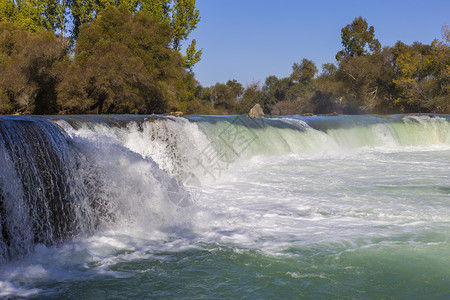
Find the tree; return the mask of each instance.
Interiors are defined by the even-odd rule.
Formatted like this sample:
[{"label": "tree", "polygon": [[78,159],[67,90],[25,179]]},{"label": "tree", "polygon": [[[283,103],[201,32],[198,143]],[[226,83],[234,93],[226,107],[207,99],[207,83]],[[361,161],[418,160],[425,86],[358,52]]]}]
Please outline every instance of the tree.
[{"label": "tree", "polygon": [[374,27],[372,26],[368,27],[367,21],[360,16],[360,17],[354,19],[352,23],[348,25],[341,29],[341,34],[342,44],[345,48],[337,53],[336,58],[339,61],[348,56],[357,57],[380,51],[381,45],[379,41],[375,38]]},{"label": "tree", "polygon": [[59,81],[54,68],[56,63],[63,61],[66,57],[68,49],[65,44],[57,37],[50,32],[43,31],[32,33],[16,26],[10,23],[5,22],[0,24],[0,113],[52,114],[57,112],[56,93],[56,87]]},{"label": "tree", "polygon": [[389,101],[392,101],[392,95],[393,89],[392,84],[392,80],[394,73],[393,67],[390,60],[391,54],[390,49],[387,48],[380,52],[370,55],[355,57],[348,56],[340,62],[338,73],[337,72],[338,79],[342,81],[344,85],[344,96],[346,112],[351,113],[359,113],[360,111],[369,112],[381,110],[381,107],[389,105]]},{"label": "tree", "polygon": [[319,114],[328,114],[336,112],[343,113],[343,106],[342,108],[343,101],[343,91],[344,89],[342,81],[338,79],[338,68],[334,64],[330,63],[322,64],[322,71],[320,75],[312,82],[313,95],[311,99],[311,102],[314,108],[314,113]]},{"label": "tree", "polygon": [[4,0],[0,0],[0,22],[7,21],[33,32],[44,30],[59,34],[64,37],[65,35],[68,11],[67,0],[45,0],[41,1],[35,0],[24,0],[18,1]]},{"label": "tree", "polygon": [[314,62],[305,58],[303,58],[301,64],[295,63],[293,64],[292,69],[293,70],[291,74],[290,78],[296,82],[306,84],[310,83],[318,71],[318,70]]},{"label": "tree", "polygon": [[98,113],[162,113],[170,109],[170,103],[181,101],[178,97],[183,97],[187,94],[183,81],[187,74],[184,68],[182,57],[170,47],[171,33],[169,25],[140,12],[133,15],[123,6],[116,8],[110,7],[103,10],[100,16],[91,23],[82,26],[75,51],[75,62],[68,67],[64,65],[60,68],[68,70],[61,73],[64,79],[58,89],[59,93],[58,103],[69,113],[86,113],[94,110]]},{"label": "tree", "polygon": [[320,75],[321,78],[327,78],[334,77],[336,74],[338,69],[337,68],[333,63],[326,63],[322,65],[322,72]]},{"label": "tree", "polygon": [[259,85],[259,82],[253,82],[246,87],[243,93],[235,107],[235,109],[236,113],[241,114],[247,114],[252,107],[256,104],[258,103],[262,106],[264,107],[264,95]]},{"label": "tree", "polygon": [[196,48],[196,40],[194,39],[186,50],[186,54],[184,58],[185,62],[185,66],[187,69],[191,71],[193,66],[200,61],[202,53],[202,49],[201,49],[197,51]]},{"label": "tree", "polygon": [[0,23],[3,22],[13,22],[17,8],[17,6],[15,2],[10,0],[0,0]]},{"label": "tree", "polygon": [[237,82],[237,80],[228,80],[226,84],[229,89],[231,94],[236,100],[237,101],[244,91],[244,89],[241,83]]},{"label": "tree", "polygon": [[175,50],[179,50],[181,46],[182,41],[186,40],[192,31],[197,28],[197,25],[200,20],[199,11],[195,9],[195,0],[175,0],[173,5],[171,9],[171,21],[170,21],[173,32],[173,47]]},{"label": "tree", "polygon": [[230,80],[225,84],[221,83],[217,83],[213,86],[208,89],[208,93],[206,97],[209,98],[210,104],[220,113],[234,113],[235,106],[238,102],[240,97],[244,91],[242,85],[235,80]]},{"label": "tree", "polygon": [[446,25],[442,26],[442,35],[444,39],[445,43],[450,44],[450,27],[447,23]]},{"label": "tree", "polygon": [[[170,24],[172,37],[171,41],[173,49],[180,52],[183,41],[187,40],[192,31],[196,29],[200,20],[199,11],[195,8],[196,0],[100,0],[71,0],[70,7],[74,25],[72,32],[74,39],[78,37],[80,26],[93,21],[100,13],[104,9],[111,6],[115,7],[122,6],[128,11],[133,14],[140,12],[146,15],[154,17],[160,21]],[[186,49],[185,62],[186,68],[191,69],[193,65],[199,61],[203,50],[196,50],[196,40],[192,40],[190,45]]]},{"label": "tree", "polygon": [[395,76],[392,80],[397,90],[395,102],[400,109],[405,112],[416,111],[434,111],[442,113],[448,112],[450,108],[449,102],[450,94],[450,46],[444,42],[440,42],[436,39],[429,45],[425,45],[417,42],[409,46],[402,43],[398,42],[393,49],[394,55],[393,62],[396,71]]},{"label": "tree", "polygon": [[6,9],[2,14],[1,18],[5,21],[10,22],[20,27],[26,28],[28,30],[32,32],[51,29],[51,24],[44,18],[45,7],[46,1],[41,1],[32,0],[16,1],[0,0],[1,2],[0,7]]},{"label": "tree", "polygon": [[[73,20],[72,37],[73,40],[77,40],[80,31],[80,27],[84,24],[89,23],[96,19],[100,12],[104,9],[110,6],[116,7],[121,4],[122,1],[118,1],[108,0],[69,0],[70,12],[72,20]],[[127,7],[128,11],[132,12],[137,8],[126,4],[122,7]]]},{"label": "tree", "polygon": [[291,78],[285,78],[279,79],[275,76],[271,76],[267,77],[264,85],[262,88],[263,92],[268,96],[268,101],[264,104],[263,108],[269,109],[271,105],[273,105],[277,102],[285,100],[287,96],[289,88],[292,84]]},{"label": "tree", "polygon": [[274,115],[295,115],[302,114],[308,112],[308,113],[312,111],[307,109],[307,111],[305,111],[305,107],[304,107],[303,103],[299,102],[287,101],[280,101],[272,107],[271,114]]}]

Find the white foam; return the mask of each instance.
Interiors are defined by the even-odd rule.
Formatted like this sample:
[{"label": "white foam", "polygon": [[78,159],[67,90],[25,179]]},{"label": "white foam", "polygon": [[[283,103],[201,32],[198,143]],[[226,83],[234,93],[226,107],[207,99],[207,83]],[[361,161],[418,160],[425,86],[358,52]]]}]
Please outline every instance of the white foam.
[{"label": "white foam", "polygon": [[8,282],[0,281],[0,297],[2,297],[6,299],[9,298],[24,297],[28,297],[33,296],[38,294],[42,291],[41,290],[36,288],[32,288],[28,289],[23,287],[18,287],[13,284],[14,283]]}]

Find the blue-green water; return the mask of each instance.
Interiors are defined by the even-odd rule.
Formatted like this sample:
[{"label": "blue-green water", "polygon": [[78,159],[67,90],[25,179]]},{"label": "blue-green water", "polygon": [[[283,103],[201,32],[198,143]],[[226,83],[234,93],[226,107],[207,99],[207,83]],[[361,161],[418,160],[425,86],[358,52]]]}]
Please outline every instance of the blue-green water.
[{"label": "blue-green water", "polygon": [[[8,298],[93,299],[439,299],[450,299],[450,124],[448,115],[439,118],[397,116],[393,118],[337,117],[328,121],[317,118],[295,118],[258,121],[228,117],[195,117],[177,121],[158,120],[141,124],[131,122],[126,126],[108,126],[97,120],[90,125],[85,120],[74,129],[72,120],[57,121],[73,144],[82,146],[90,161],[95,160],[97,175],[106,187],[102,193],[115,212],[115,220],[101,226],[95,233],[78,237],[74,241],[55,246],[36,245],[31,254],[0,264],[0,296]],[[196,181],[181,179],[191,194],[189,205],[176,205],[162,182],[187,173]],[[166,175],[156,175],[153,160]]]}]

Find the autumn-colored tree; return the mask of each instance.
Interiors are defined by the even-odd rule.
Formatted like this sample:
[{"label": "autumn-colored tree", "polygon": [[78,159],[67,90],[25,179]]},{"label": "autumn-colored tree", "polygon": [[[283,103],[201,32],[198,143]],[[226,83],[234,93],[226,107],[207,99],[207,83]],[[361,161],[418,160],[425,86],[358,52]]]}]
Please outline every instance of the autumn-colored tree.
[{"label": "autumn-colored tree", "polygon": [[263,95],[261,104],[264,110],[273,114],[282,114],[288,111],[293,114],[297,113],[312,112],[312,107],[310,102],[311,96],[311,86],[310,84],[317,70],[313,62],[303,58],[302,64],[293,64],[293,73],[288,77],[279,79],[275,76],[271,76],[267,77],[264,86],[262,87]]},{"label": "autumn-colored tree", "polygon": [[[36,0],[23,0],[19,1],[5,0],[0,0],[0,22],[7,21],[33,32],[41,30],[47,30],[66,38],[70,32],[72,45],[75,45],[81,26],[91,22],[99,16],[102,10],[108,7],[116,7],[121,6],[133,14],[139,12],[155,18],[162,22],[168,23],[171,28],[171,47],[181,53],[181,45],[188,39],[192,31],[196,29],[200,19],[199,11],[196,8],[196,0],[44,0],[40,1]],[[186,48],[186,52],[184,56],[185,67],[190,70],[201,59],[202,49],[198,50],[195,38]]]},{"label": "autumn-colored tree", "polygon": [[17,8],[16,4],[14,1],[6,0],[0,0],[0,22],[13,22],[16,12],[16,8]]},{"label": "autumn-colored tree", "polygon": [[314,113],[318,114],[343,113],[344,111],[344,105],[343,101],[344,91],[344,86],[343,82],[339,79],[337,75],[338,71],[337,67],[331,63],[327,63],[322,65],[322,71],[320,75],[312,82],[312,86],[313,94],[311,100],[311,102],[314,108]]},{"label": "autumn-colored tree", "polygon": [[326,63],[322,65],[322,71],[320,75],[321,78],[331,78],[335,76],[337,72],[338,69],[337,68],[333,63]]},{"label": "autumn-colored tree", "polygon": [[273,75],[266,78],[265,83],[262,88],[262,90],[267,97],[262,105],[263,109],[270,111],[273,105],[274,105],[278,102],[282,101],[287,100],[288,90],[292,86],[293,82],[290,78],[284,78],[280,79]]}]

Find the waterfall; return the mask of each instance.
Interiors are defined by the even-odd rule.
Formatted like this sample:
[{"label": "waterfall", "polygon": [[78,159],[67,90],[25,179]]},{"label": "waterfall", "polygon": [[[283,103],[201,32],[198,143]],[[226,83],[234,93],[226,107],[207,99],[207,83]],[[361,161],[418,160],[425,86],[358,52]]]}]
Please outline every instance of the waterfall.
[{"label": "waterfall", "polygon": [[31,251],[34,243],[42,243],[48,245],[62,243],[76,236],[81,232],[89,232],[93,226],[92,217],[89,213],[88,192],[77,173],[76,154],[69,144],[62,130],[52,123],[42,118],[20,117],[2,117],[0,123],[0,227],[1,231],[0,240],[0,261],[18,255],[25,255]]},{"label": "waterfall", "polygon": [[182,118],[155,116],[78,116],[24,117],[1,116],[0,124],[0,262],[31,253],[35,244],[56,245],[90,234],[114,224],[124,226],[146,223],[158,224],[167,220],[182,218],[181,208],[193,204],[202,181],[213,180],[231,164],[260,156],[266,157],[289,154],[302,155],[321,155],[368,149],[387,149],[401,151],[409,148],[450,147],[450,116],[428,116],[398,115],[385,117],[365,116],[313,117],[291,117],[255,119],[239,116],[193,116]]}]

